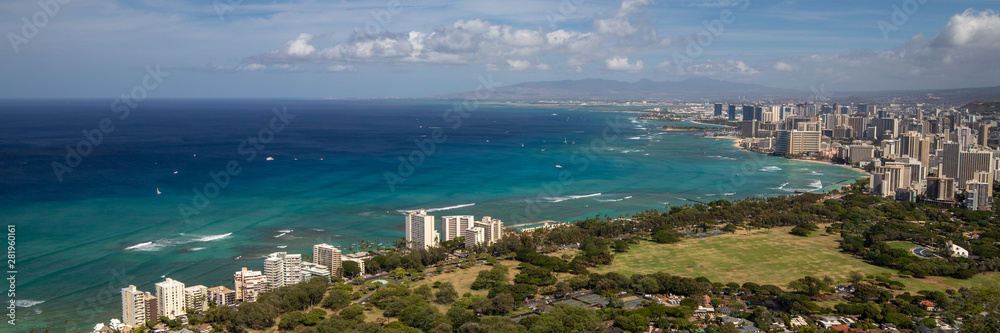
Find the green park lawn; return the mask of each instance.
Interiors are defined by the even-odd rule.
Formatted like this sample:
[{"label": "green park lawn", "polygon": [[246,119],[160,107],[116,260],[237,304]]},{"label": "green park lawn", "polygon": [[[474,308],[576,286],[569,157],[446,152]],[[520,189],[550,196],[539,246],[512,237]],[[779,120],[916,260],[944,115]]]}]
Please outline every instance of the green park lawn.
[{"label": "green park lawn", "polygon": [[[651,273],[660,271],[679,276],[696,277],[703,276],[714,282],[751,282],[787,287],[788,282],[809,275],[820,277],[829,276],[840,282],[845,282],[851,273],[856,271],[867,275],[888,273],[894,276],[898,273],[892,269],[871,265],[862,260],[841,252],[838,248],[839,235],[823,235],[815,233],[809,237],[800,237],[789,234],[790,228],[776,228],[755,231],[748,234],[742,230],[737,234],[729,234],[699,239],[687,239],[675,244],[660,244],[644,241],[624,253],[618,254],[611,265],[596,268],[592,271],[604,273],[613,271],[626,275]],[[934,277],[924,279],[902,278],[896,279],[908,286],[905,290],[913,292],[924,289],[935,290],[1000,283],[1000,274],[981,275],[968,280]]]}]

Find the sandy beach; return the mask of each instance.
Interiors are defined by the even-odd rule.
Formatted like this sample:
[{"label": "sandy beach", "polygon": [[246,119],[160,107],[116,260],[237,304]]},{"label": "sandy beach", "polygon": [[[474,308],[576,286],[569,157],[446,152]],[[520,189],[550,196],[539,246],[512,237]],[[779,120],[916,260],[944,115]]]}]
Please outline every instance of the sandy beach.
[{"label": "sandy beach", "polygon": [[743,141],[743,139],[738,137],[728,136],[717,136],[713,137],[708,137],[711,138],[721,139],[732,140],[733,142],[733,146],[740,149],[743,149],[742,145]]},{"label": "sandy beach", "polygon": [[852,166],[844,164],[837,164],[829,162],[829,161],[813,159],[804,159],[794,158],[790,160],[792,160],[805,162],[823,164],[841,167],[860,172],[864,173],[870,176],[870,173],[862,169],[852,167]]}]

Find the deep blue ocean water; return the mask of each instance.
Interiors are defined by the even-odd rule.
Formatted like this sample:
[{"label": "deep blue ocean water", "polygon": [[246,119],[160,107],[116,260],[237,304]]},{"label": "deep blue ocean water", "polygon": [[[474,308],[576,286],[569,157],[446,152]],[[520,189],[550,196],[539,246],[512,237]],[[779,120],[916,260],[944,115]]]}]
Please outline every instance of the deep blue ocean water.
[{"label": "deep blue ocean water", "polygon": [[[740,151],[727,140],[700,137],[700,132],[658,132],[668,122],[636,120],[636,113],[614,112],[608,107],[550,108],[483,103],[470,112],[444,101],[242,100],[194,100],[146,100],[121,120],[106,100],[0,101],[0,217],[17,228],[17,328],[86,329],[120,315],[120,289],[130,284],[149,292],[164,275],[192,285],[224,285],[242,265],[260,271],[267,252],[311,253],[311,245],[326,242],[346,249],[361,239],[387,243],[403,236],[403,209],[427,208],[438,215],[488,215],[510,224],[546,220],[570,221],[599,214],[620,215],[696,201],[790,194],[797,190],[823,190],[861,174],[843,168],[795,161]],[[107,117],[114,127],[60,181],[52,163],[67,164],[67,145],[72,150]],[[288,124],[275,116],[274,109],[286,109]]]}]

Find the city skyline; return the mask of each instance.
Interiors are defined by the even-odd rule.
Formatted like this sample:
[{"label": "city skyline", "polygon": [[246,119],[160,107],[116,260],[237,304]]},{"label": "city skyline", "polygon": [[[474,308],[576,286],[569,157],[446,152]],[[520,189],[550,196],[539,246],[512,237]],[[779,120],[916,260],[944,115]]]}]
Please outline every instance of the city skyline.
[{"label": "city skyline", "polygon": [[149,97],[331,97],[343,98],[416,97],[472,90],[482,76],[504,85],[525,82],[598,78],[633,82],[644,78],[659,81],[702,77],[805,91],[936,89],[1000,85],[993,55],[1000,49],[1000,17],[987,1],[814,2],[694,1],[657,2],[638,0],[604,3],[578,1],[494,3],[479,1],[458,3],[362,2],[337,3],[237,1],[193,2],[128,2],[108,0],[92,2],[19,2],[0,5],[8,43],[4,46],[2,70],[17,78],[0,85],[0,98],[113,98],[144,82]]}]

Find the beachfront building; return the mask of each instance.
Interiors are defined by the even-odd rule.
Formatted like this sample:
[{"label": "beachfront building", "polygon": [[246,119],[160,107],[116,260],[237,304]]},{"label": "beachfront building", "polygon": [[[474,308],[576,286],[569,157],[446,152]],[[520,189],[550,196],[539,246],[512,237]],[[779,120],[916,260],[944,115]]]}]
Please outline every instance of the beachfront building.
[{"label": "beachfront building", "polygon": [[327,266],[314,263],[306,262],[301,262],[301,281],[307,281],[315,277],[321,277],[330,278],[330,274],[331,270]]},{"label": "beachfront building", "polygon": [[406,212],[405,238],[410,249],[427,248],[437,246],[437,242],[441,238],[435,230],[434,216],[428,215],[425,209],[410,211]]},{"label": "beachfront building", "polygon": [[485,241],[489,244],[493,244],[497,241],[502,238],[503,226],[503,222],[498,219],[494,219],[489,216],[484,216],[481,221],[475,223],[475,227],[482,227],[484,230],[484,237]]},{"label": "beachfront building", "polygon": [[145,304],[145,317],[147,321],[151,319],[155,320],[158,316],[158,301],[157,297],[149,292],[144,292],[143,297]]},{"label": "beachfront building", "polygon": [[167,277],[167,280],[155,284],[158,316],[165,316],[170,319],[174,319],[178,316],[186,314],[185,307],[185,284]]},{"label": "beachfront building", "polygon": [[248,269],[243,266],[241,271],[237,271],[234,275],[235,295],[237,301],[244,302],[255,302],[259,294],[267,291],[268,281],[267,277],[259,271],[246,270]]},{"label": "beachfront building", "polygon": [[463,236],[466,229],[473,227],[474,217],[470,215],[457,215],[453,216],[443,216],[442,221],[443,241],[450,241],[455,239],[455,238]]},{"label": "beachfront building", "polygon": [[268,290],[273,290],[282,287],[299,283],[302,279],[301,268],[302,260],[300,254],[288,254],[285,252],[276,252],[270,254],[265,260],[265,276],[267,276],[268,286]]},{"label": "beachfront building", "polygon": [[137,290],[134,285],[130,285],[126,288],[121,288],[122,304],[122,320],[124,324],[134,328],[144,324],[147,319],[145,306],[146,304],[143,292]]},{"label": "beachfront building", "polygon": [[821,136],[819,131],[780,130],[782,131],[777,131],[777,135],[774,152],[779,155],[797,155],[806,154],[812,152],[817,152],[821,150]]},{"label": "beachfront building", "polygon": [[209,300],[216,305],[223,306],[236,304],[236,293],[235,291],[224,286],[215,286],[217,287],[208,288],[208,292]]},{"label": "beachfront building", "polygon": [[332,277],[335,276],[341,276],[341,270],[342,254],[340,250],[333,246],[325,243],[323,244],[318,244],[313,246],[313,255],[312,259],[315,264],[326,266],[329,272],[328,276]]},{"label": "beachfront building", "polygon": [[191,309],[197,311],[206,311],[208,308],[208,288],[202,285],[196,285],[184,288],[184,295],[185,309]]}]

